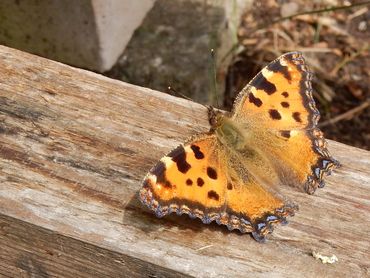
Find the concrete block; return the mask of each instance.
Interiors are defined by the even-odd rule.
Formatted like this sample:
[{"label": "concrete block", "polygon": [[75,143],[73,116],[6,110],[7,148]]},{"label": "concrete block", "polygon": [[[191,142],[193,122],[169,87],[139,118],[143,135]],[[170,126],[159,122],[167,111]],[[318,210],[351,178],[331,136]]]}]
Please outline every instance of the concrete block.
[{"label": "concrete block", "polygon": [[55,0],[31,0],[23,1],[1,0],[0,5],[0,44],[23,50],[72,65],[97,71],[105,71],[111,68],[123,51],[130,39],[134,31],[141,23],[146,14],[152,7],[156,0],[142,0],[138,1],[124,0],[65,0],[61,1]]},{"label": "concrete block", "polygon": [[136,31],[122,56],[112,70],[106,73],[109,76],[131,83],[163,91],[170,85],[178,91],[198,102],[212,104],[217,104],[216,95],[213,89],[213,79],[212,75],[213,67],[210,53],[210,49],[215,49],[218,79],[217,89],[218,103],[221,104],[224,87],[225,73],[229,64],[229,59],[221,60],[237,41],[237,29],[240,23],[241,15],[252,2],[251,0],[214,0],[210,1],[198,0],[157,0],[151,11],[147,15],[142,24]]}]

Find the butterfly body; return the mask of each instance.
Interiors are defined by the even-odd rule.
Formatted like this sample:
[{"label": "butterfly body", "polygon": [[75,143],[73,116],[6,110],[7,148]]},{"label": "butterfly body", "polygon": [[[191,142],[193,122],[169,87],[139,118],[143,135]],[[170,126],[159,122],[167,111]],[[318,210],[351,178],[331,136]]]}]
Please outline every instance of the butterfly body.
[{"label": "butterfly body", "polygon": [[246,126],[243,128],[226,116],[221,115],[216,121],[217,122],[216,127],[213,128],[217,137],[220,142],[232,151],[237,151],[245,148],[250,140],[253,134],[249,133]]},{"label": "butterfly body", "polygon": [[263,241],[266,235],[272,231],[273,224],[286,222],[286,217],[295,214],[297,206],[281,195],[279,189],[283,186],[304,189],[310,194],[323,185],[323,175],[339,163],[329,155],[323,135],[317,128],[318,113],[311,95],[311,76],[300,53],[294,52],[282,56],[268,65],[240,92],[235,102],[233,112],[226,115],[209,109],[211,127],[210,132],[194,136],[164,157],[152,168],[144,179],[143,186],[140,192],[140,200],[160,217],[170,213],[187,214],[193,218],[199,218],[207,224],[213,221],[226,226],[231,230],[238,229],[242,232],[251,232],[256,240]]}]

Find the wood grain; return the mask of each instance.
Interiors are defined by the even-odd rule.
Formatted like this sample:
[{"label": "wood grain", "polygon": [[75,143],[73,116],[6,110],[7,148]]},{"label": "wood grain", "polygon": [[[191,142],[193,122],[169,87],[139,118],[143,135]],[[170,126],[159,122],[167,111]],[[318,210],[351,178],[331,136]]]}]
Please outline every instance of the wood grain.
[{"label": "wood grain", "polygon": [[[173,216],[157,219],[138,202],[137,195],[143,177],[151,166],[163,155],[191,135],[208,130],[206,110],[203,106],[154,91],[124,83],[5,47],[0,47],[0,275],[12,277],[23,275],[42,277],[55,276],[73,277],[104,276],[140,276],[153,277],[187,275],[199,277],[264,277],[272,275],[279,277],[362,277],[370,275],[369,253],[370,249],[370,152],[330,141],[330,148],[334,157],[341,161],[344,166],[327,179],[327,186],[312,196],[292,190],[283,191],[300,205],[300,210],[287,226],[278,226],[266,244],[257,243],[248,234],[242,235],[215,224],[206,225],[185,216]],[[340,261],[333,265],[325,265],[311,256],[313,250],[329,256],[335,254]]]}]

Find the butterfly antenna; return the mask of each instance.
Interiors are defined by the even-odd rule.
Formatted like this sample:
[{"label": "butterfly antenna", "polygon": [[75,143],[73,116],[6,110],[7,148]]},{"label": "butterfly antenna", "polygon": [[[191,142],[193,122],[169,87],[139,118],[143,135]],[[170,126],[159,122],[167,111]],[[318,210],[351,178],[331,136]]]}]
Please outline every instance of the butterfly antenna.
[{"label": "butterfly antenna", "polygon": [[190,101],[194,101],[194,100],[187,96],[179,92],[172,87],[170,86],[167,87],[167,88],[169,92],[175,95],[181,96],[181,97],[186,99]]},{"label": "butterfly antenna", "polygon": [[[173,95],[177,95],[182,97],[183,98],[188,100],[194,102],[194,100],[187,96],[179,92],[172,87],[170,86],[167,87],[167,88],[169,92],[173,94]],[[210,106],[205,105],[201,103],[198,103],[201,105],[207,108],[208,111],[210,108]]]},{"label": "butterfly antenna", "polygon": [[[211,68],[212,74],[211,72],[212,80],[211,86],[212,88],[212,93],[214,97],[217,107],[220,107],[218,98],[217,81],[217,71],[215,53],[215,51],[212,47],[211,52]],[[213,103],[213,98],[212,101]]]}]

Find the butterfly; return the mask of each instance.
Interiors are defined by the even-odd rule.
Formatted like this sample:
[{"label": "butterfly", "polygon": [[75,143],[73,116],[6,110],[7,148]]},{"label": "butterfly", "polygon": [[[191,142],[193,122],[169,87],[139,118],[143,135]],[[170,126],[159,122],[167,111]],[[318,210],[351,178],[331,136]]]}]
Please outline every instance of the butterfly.
[{"label": "butterfly", "polygon": [[331,157],[322,132],[316,127],[320,116],[312,96],[312,74],[308,69],[302,54],[298,52],[291,52],[283,55],[264,67],[237,96],[231,113],[225,114],[209,108],[210,132],[193,136],[161,159],[149,172],[145,177],[139,195],[140,201],[159,217],[172,213],[187,214],[192,218],[200,218],[203,223],[208,224],[214,221],[221,225],[226,225],[229,230],[237,229],[244,233],[251,233],[257,241],[262,242],[277,223],[287,223],[286,217],[294,215],[298,208],[296,204],[286,199],[279,190],[283,185],[303,190],[312,195],[316,189],[324,186],[324,174],[330,174],[332,169],[339,165],[338,161]]}]

